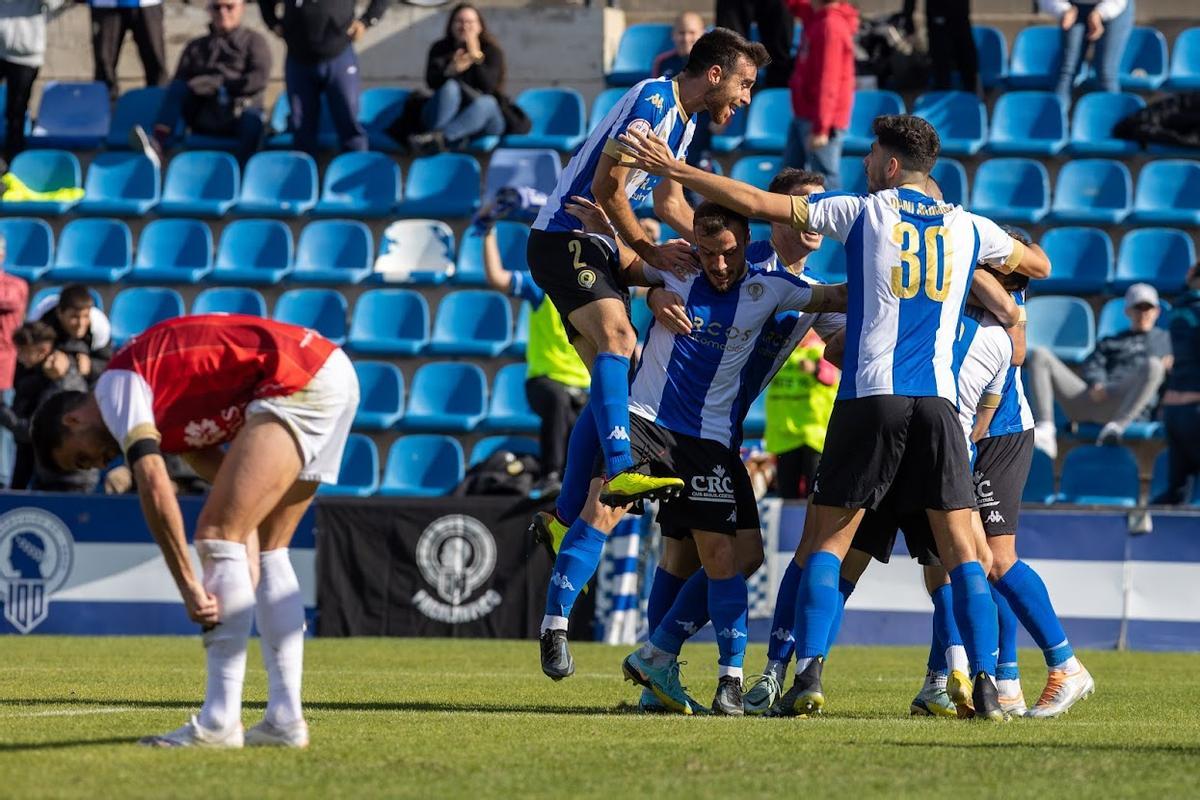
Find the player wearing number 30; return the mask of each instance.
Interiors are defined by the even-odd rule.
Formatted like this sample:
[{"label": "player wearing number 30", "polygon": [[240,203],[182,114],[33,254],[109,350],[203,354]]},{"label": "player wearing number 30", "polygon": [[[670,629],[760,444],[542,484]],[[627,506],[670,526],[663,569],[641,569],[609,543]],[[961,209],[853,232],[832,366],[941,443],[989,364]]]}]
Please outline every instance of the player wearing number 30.
[{"label": "player wearing number 30", "polygon": [[849,298],[843,375],[808,513],[813,517],[797,599],[795,683],[781,701],[783,714],[818,714],[826,703],[820,678],[830,628],[839,605],[839,568],[866,509],[876,509],[897,477],[901,462],[928,478],[915,486],[911,504],[926,509],[943,564],[950,573],[955,612],[971,664],[973,698],[977,718],[1004,720],[995,687],[997,614],[970,525],[975,503],[966,447],[957,418],[953,346],[976,262],[986,263],[1005,273],[1019,271],[1032,277],[1048,276],[1050,264],[1038,247],[1013,240],[993,222],[929,197],[924,190],[941,148],[935,129],[920,117],[880,116],[873,122],[876,140],[864,161],[870,195],[827,193],[801,198],[771,194],[739,182],[707,174],[665,157],[661,141],[634,130],[621,137],[637,166],[670,179],[740,213],[831,237],[846,244]]}]

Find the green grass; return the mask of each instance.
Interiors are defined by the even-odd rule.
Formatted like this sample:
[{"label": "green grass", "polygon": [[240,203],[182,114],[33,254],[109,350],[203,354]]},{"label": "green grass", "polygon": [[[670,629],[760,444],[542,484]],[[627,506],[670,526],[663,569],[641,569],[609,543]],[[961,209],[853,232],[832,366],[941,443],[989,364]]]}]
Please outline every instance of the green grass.
[{"label": "green grass", "polygon": [[[576,645],[577,676],[555,685],[539,673],[535,642],[416,640],[318,640],[308,642],[304,693],[313,742],[309,751],[246,750],[235,752],[156,750],[135,747],[138,736],[173,729],[197,707],[203,683],[201,647],[193,638],[0,638],[0,795],[11,798],[236,797],[591,797],[765,797],[978,796],[1170,797],[1197,793],[1200,756],[1200,656],[1090,652],[1082,655],[1098,681],[1098,693],[1061,720],[1019,720],[1003,725],[907,717],[908,703],[922,680],[924,652],[913,648],[838,648],[826,670],[828,715],[814,720],[643,717],[630,710],[635,691],[619,679],[619,662],[627,648]],[[685,674],[696,697],[708,700],[715,686],[713,645],[688,649]],[[244,722],[256,723],[266,694],[256,643],[251,655]],[[1029,701],[1040,693],[1043,672],[1035,653],[1022,653]],[[753,647],[746,664],[760,667],[763,649]]]}]

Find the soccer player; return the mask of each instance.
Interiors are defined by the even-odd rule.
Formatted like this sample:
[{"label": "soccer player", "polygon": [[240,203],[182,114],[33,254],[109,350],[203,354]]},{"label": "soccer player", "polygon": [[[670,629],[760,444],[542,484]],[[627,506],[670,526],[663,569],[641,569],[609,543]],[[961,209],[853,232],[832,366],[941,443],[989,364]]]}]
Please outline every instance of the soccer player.
[{"label": "soccer player", "polygon": [[[307,746],[309,736],[300,703],[304,624],[303,603],[287,547],[319,484],[335,482],[359,400],[357,376],[345,352],[312,330],[250,316],[220,314],[183,317],[161,322],[133,339],[115,355],[91,392],[63,392],[47,400],[33,417],[32,437],[39,460],[60,469],[100,468],[122,453],[133,472],[146,520],[182,596],[190,618],[204,627],[207,681],[203,708],[178,730],[141,740],[143,744],[171,747]],[[198,474],[213,483],[193,534],[203,573],[194,573],[179,505],[161,454],[182,453]],[[241,709],[248,638],[255,619],[261,636],[263,657],[268,676],[268,703],[263,720],[243,735]],[[248,550],[259,551],[257,588],[252,581]]]},{"label": "soccer player", "polygon": [[1003,721],[995,687],[996,612],[984,570],[978,559],[971,522],[974,500],[964,440],[957,428],[952,348],[976,261],[1038,277],[1049,274],[1049,262],[1036,246],[1023,246],[990,221],[928,197],[925,186],[941,145],[931,124],[910,115],[878,116],[873,125],[876,138],[864,162],[872,195],[828,193],[805,198],[775,195],[720,176],[706,175],[675,160],[661,138],[635,129],[621,135],[637,167],[663,176],[742,214],[829,235],[847,245],[849,302],[844,371],[808,513],[814,517],[812,547],[801,576],[797,607],[797,677],[780,704],[786,713],[817,714],[825,703],[820,677],[830,628],[839,603],[838,580],[840,565],[866,508],[876,508],[894,481],[906,452],[912,469],[926,477],[912,499],[926,509],[942,561],[951,575],[955,612],[971,662],[972,698],[955,697],[956,702],[973,700],[978,717]]}]

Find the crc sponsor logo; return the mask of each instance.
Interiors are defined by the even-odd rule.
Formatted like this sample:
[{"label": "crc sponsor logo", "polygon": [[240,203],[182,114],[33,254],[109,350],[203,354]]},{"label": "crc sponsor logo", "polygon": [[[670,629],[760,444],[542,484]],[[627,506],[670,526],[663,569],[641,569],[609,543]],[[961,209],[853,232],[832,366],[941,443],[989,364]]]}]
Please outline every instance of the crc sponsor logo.
[{"label": "crc sponsor logo", "polygon": [[29,633],[48,617],[50,596],[64,585],[71,572],[73,560],[73,540],[68,526],[52,513],[34,507],[22,507],[0,515],[0,595],[4,603],[4,616],[15,629],[23,634]]},{"label": "crc sponsor logo", "polygon": [[1000,504],[996,498],[992,489],[992,482],[984,477],[984,474],[980,471],[975,471],[973,475],[975,492],[977,504],[980,508],[984,508],[996,506]]},{"label": "crc sponsor logo", "polygon": [[732,477],[728,473],[724,466],[718,465],[712,468],[712,474],[693,476],[690,480],[690,499],[694,501],[732,503],[734,499],[734,490]]},{"label": "crc sponsor logo", "polygon": [[502,598],[493,588],[472,599],[478,589],[487,583],[494,571],[497,559],[495,539],[488,528],[475,518],[466,515],[456,514],[440,517],[427,527],[418,541],[416,551],[417,564],[426,581],[436,589],[437,597],[422,589],[413,596],[414,605],[426,616],[437,621],[454,624],[475,621],[488,615],[501,604]]}]

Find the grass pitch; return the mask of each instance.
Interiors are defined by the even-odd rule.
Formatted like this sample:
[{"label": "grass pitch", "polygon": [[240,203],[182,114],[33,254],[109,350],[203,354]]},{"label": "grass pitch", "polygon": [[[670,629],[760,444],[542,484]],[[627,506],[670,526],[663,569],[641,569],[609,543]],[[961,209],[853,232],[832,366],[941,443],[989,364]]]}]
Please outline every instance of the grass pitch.
[{"label": "grass pitch", "polygon": [[[0,796],[11,798],[240,797],[515,797],[605,797],[893,797],[1200,796],[1200,655],[1088,652],[1081,655],[1099,684],[1097,694],[1059,721],[1016,720],[1006,725],[908,718],[908,705],[923,677],[925,652],[914,648],[837,648],[826,669],[827,716],[813,720],[646,717],[633,712],[634,689],[620,680],[619,663],[627,648],[576,644],[577,675],[557,685],[540,675],[536,642],[425,640],[309,640],[304,693],[313,742],[309,751],[249,750],[234,752],[155,750],[135,746],[137,737],[178,727],[198,706],[204,681],[198,638],[0,638]],[[685,650],[685,675],[696,698],[709,700],[715,685],[715,648],[708,643]],[[256,641],[251,652],[244,723],[257,722],[266,696]],[[1037,653],[1022,652],[1026,698],[1035,701],[1045,675]],[[764,649],[752,646],[746,666],[760,668]]]}]

